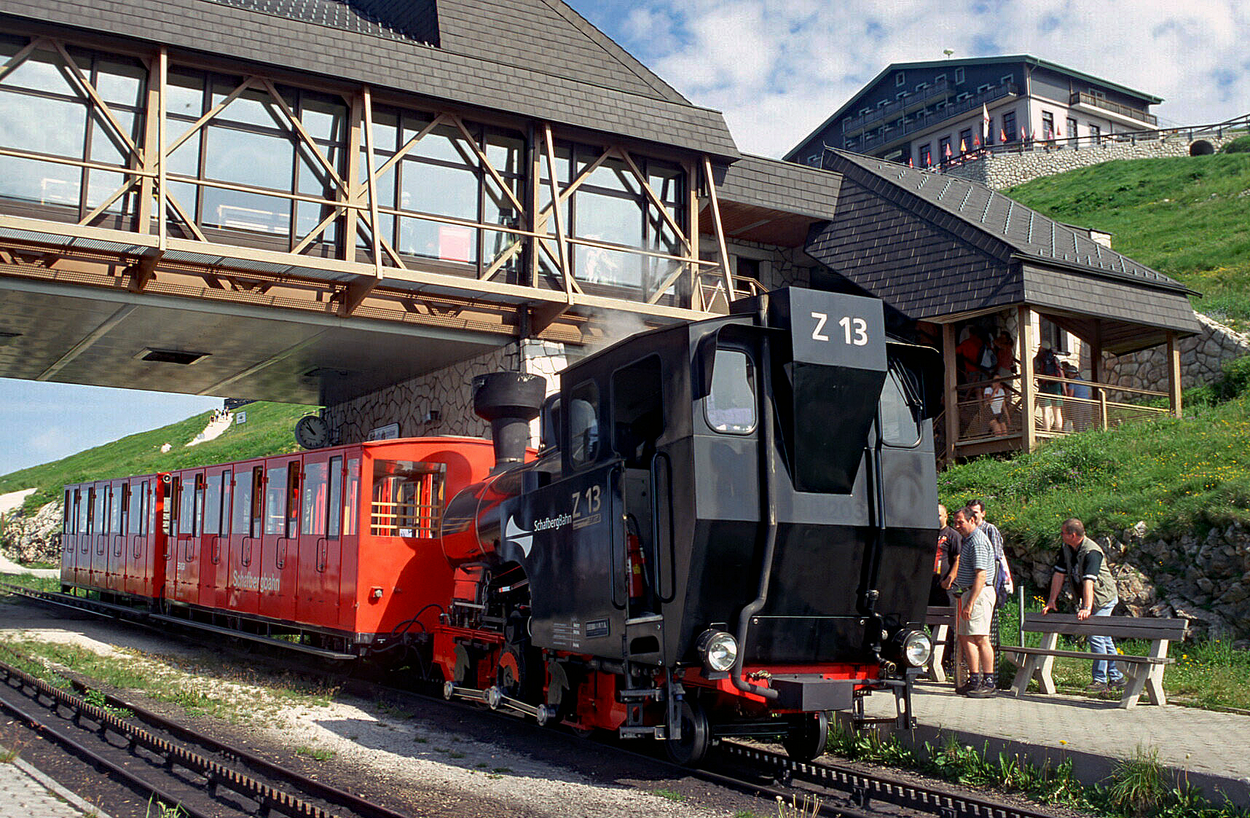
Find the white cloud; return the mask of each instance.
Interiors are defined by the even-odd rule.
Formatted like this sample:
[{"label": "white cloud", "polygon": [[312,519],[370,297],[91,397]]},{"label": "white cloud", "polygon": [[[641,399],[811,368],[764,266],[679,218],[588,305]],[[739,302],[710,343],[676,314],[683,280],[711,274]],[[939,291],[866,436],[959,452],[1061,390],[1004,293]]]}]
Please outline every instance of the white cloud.
[{"label": "white cloud", "polygon": [[[985,0],[947,9],[922,0],[823,2],[819,0],[648,0],[631,4],[622,26],[604,29],[695,103],[723,111],[741,150],[779,157],[831,114],[889,63],[941,59],[945,48],[953,49],[957,58],[1026,53],[1166,99],[1155,111],[1166,124],[1196,124],[1219,121],[1250,112],[1250,58],[1243,45],[1250,37],[1250,5],[1237,0],[1188,0],[1184,4],[1157,0]],[[590,2],[580,4],[592,20],[601,16]]]}]

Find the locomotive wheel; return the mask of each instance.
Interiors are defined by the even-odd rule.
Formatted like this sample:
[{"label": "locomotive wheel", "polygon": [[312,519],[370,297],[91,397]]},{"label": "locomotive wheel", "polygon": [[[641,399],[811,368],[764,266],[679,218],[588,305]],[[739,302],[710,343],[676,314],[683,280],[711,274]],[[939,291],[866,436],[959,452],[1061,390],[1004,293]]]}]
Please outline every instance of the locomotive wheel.
[{"label": "locomotive wheel", "polygon": [[791,727],[789,733],[782,743],[790,758],[797,762],[808,762],[825,753],[828,736],[828,715],[822,711],[812,714],[804,715],[799,723]]},{"label": "locomotive wheel", "polygon": [[672,761],[683,766],[696,766],[702,762],[710,746],[711,729],[703,708],[696,702],[686,699],[681,702],[681,738],[677,740],[669,740],[665,742],[666,752]]}]

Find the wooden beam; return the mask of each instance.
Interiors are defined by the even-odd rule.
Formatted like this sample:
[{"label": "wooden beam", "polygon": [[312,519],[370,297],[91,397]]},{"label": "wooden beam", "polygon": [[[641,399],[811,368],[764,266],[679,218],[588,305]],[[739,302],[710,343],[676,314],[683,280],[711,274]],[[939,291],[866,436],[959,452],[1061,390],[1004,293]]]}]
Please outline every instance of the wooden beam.
[{"label": "wooden beam", "polygon": [[371,92],[369,86],[364,86],[363,93],[364,129],[367,172],[367,187],[370,210],[370,222],[369,227],[372,237],[373,258],[376,278],[381,281],[383,275],[381,249],[383,239],[378,209],[376,179],[374,165]]},{"label": "wooden beam", "polygon": [[1033,362],[1035,341],[1032,325],[1032,310],[1026,305],[1020,305],[1018,309],[1019,345],[1018,358],[1020,362],[1021,374],[1021,416],[1023,449],[1027,452],[1033,451],[1037,443],[1035,420],[1036,387],[1034,381]]},{"label": "wooden beam", "polygon": [[1167,331],[1167,352],[1170,408],[1173,415],[1178,418],[1182,417],[1182,401],[1181,378],[1180,353],[1175,332]]},{"label": "wooden beam", "polygon": [[[691,248],[689,255],[696,261],[701,258],[700,241],[700,210],[697,184],[696,184],[698,169],[694,162],[687,160],[682,163],[686,176],[686,206]],[[696,305],[696,297],[699,287],[700,266],[696,263],[687,264],[688,279],[685,296],[687,305],[702,308],[701,303]]]},{"label": "wooden beam", "polygon": [[945,437],[946,437],[944,458],[947,465],[954,462],[959,431],[959,418],[958,395],[956,377],[958,364],[956,355],[955,332],[953,324],[942,324],[942,339],[944,370]]},{"label": "wooden beam", "polygon": [[710,206],[720,257],[726,291],[727,302],[732,302],[734,298],[734,289],[724,232],[710,159],[705,155],[703,159],[703,168],[710,200]]},{"label": "wooden beam", "polygon": [[532,305],[527,308],[529,317],[530,330],[529,337],[536,337],[561,316],[567,312],[571,305],[567,303]]},{"label": "wooden beam", "polygon": [[560,204],[563,200],[557,176],[557,170],[555,158],[553,133],[550,123],[543,122],[545,149],[548,167],[548,178],[551,191],[551,207],[556,229],[557,249],[562,276],[565,286],[565,292],[571,303],[572,293],[572,274],[564,224]]},{"label": "wooden beam", "polygon": [[143,291],[147,285],[155,276],[155,270],[158,263],[165,253],[158,249],[147,249],[136,262],[126,268],[125,272],[129,274],[129,280],[127,284],[127,289],[132,292],[139,293]]},{"label": "wooden beam", "polygon": [[351,316],[377,284],[377,280],[363,280],[350,283],[340,292],[339,297],[340,308],[338,313],[345,318]]},{"label": "wooden beam", "polygon": [[180,212],[190,228],[199,238],[204,239],[193,219],[181,209],[177,202],[169,196],[167,188],[167,162],[168,152],[166,146],[168,53],[166,48],[160,47],[157,57],[157,78],[158,82],[157,101],[157,149],[156,169],[158,176],[156,181],[158,230],[158,248],[162,254],[167,251],[168,233],[167,204],[172,203]]}]

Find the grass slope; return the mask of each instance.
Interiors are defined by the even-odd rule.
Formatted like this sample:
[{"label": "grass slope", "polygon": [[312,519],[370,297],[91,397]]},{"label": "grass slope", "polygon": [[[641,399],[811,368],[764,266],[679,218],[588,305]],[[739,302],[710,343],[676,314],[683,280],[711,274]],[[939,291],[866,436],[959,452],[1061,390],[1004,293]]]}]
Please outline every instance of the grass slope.
[{"label": "grass slope", "polygon": [[984,458],[951,467],[939,474],[939,494],[948,508],[957,508],[978,496],[986,499],[995,520],[1017,553],[1051,552],[1057,546],[1059,525],[1068,517],[1080,517],[1093,536],[1116,533],[1144,520],[1152,534],[1169,536],[1239,522],[1250,525],[1250,360],[1250,356],[1228,363],[1223,380],[1217,384],[1188,390],[1184,396],[1185,417],[1126,424],[1106,431],[1092,430],[1051,441],[1037,451],[1006,460]]},{"label": "grass slope", "polygon": [[[247,423],[233,425],[217,439],[190,447],[184,445],[205,429],[210,416],[207,412],[167,426],[134,435],[52,462],[0,476],[0,494],[33,487],[36,491],[23,506],[30,511],[58,497],[64,484],[205,465],[298,450],[292,433],[295,420],[314,409],[304,405],[259,402],[246,405]],[[167,442],[174,448],[162,455],[160,449]]]},{"label": "grass slope", "polygon": [[1114,249],[1178,280],[1205,296],[1193,299],[1195,309],[1245,332],[1250,329],[1250,153],[1237,153],[1206,156],[1113,161],[1036,180],[1003,191],[1007,196],[1060,221],[1112,232]]}]

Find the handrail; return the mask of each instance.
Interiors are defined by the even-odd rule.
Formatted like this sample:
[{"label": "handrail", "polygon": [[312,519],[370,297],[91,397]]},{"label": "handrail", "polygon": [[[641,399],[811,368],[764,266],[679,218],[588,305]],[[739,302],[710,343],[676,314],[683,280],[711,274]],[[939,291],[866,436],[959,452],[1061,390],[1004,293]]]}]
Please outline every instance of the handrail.
[{"label": "handrail", "polygon": [[1069,105],[1074,106],[1080,104],[1099,108],[1154,125],[1158,124],[1157,116],[1150,114],[1143,109],[1136,108],[1107,100],[1089,93],[1079,91],[1071,93]]}]

